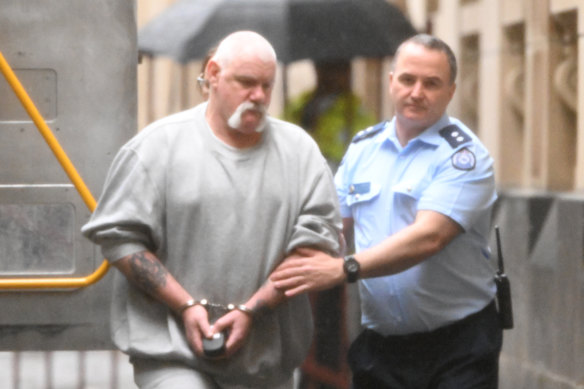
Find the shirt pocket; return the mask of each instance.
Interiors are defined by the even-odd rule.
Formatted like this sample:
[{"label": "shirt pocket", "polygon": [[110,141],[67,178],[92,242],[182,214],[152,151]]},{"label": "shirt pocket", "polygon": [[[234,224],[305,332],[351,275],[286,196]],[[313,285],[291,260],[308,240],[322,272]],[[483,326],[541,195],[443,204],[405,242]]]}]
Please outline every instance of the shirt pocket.
[{"label": "shirt pocket", "polygon": [[350,185],[348,193],[346,197],[346,202],[349,207],[365,205],[371,204],[371,202],[379,196],[381,187],[379,184],[372,182],[365,182],[361,183],[355,183]]},{"label": "shirt pocket", "polygon": [[404,196],[412,200],[417,201],[421,198],[424,191],[427,186],[426,180],[404,180],[397,183],[392,186],[392,192],[399,196]]},{"label": "shirt pocket", "polygon": [[369,182],[353,184],[354,188],[349,186],[349,192],[346,197],[346,204],[350,207],[352,216],[355,223],[355,243],[357,248],[361,249],[369,247],[383,232],[383,221],[385,218],[384,208],[380,201],[381,185],[377,183]]},{"label": "shirt pocket", "polygon": [[410,225],[415,219],[415,217],[418,210],[418,205],[423,196],[428,184],[425,180],[407,179],[397,183],[392,186],[393,198],[393,206],[394,214],[393,223],[399,223],[393,226],[395,228],[399,228],[396,226]]}]

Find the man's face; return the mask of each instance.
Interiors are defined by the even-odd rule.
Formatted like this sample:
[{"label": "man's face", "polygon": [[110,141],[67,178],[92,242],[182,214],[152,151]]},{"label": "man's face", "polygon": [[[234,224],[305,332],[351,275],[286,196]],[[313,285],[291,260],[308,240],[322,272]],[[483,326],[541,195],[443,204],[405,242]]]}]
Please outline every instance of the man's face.
[{"label": "man's face", "polygon": [[455,91],[455,84],[450,82],[450,70],[446,54],[440,51],[428,49],[414,42],[403,47],[396,61],[394,70],[389,77],[389,83],[390,93],[395,106],[396,114],[399,125],[406,129],[420,133],[439,119],[444,113]]},{"label": "man's face", "polygon": [[245,134],[252,134],[263,129],[265,122],[265,115],[271,99],[276,69],[275,63],[262,61],[259,58],[235,58],[224,69],[220,70],[217,81],[217,92],[222,102],[222,115],[232,129]]}]

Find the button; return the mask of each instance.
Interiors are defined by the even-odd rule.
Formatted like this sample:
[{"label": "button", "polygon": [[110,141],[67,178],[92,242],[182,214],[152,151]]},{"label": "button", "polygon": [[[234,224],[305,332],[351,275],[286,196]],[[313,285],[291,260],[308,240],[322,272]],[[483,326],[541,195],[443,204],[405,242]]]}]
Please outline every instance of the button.
[{"label": "button", "polygon": [[353,194],[355,191],[355,187],[354,185],[350,185],[349,190],[349,194]]}]

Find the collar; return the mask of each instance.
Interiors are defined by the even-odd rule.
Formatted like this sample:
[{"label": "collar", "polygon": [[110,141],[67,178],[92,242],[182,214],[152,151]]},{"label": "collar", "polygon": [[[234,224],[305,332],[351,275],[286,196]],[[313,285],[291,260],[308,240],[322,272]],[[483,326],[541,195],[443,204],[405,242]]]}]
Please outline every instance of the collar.
[{"label": "collar", "polygon": [[[449,116],[445,113],[440,119],[417,136],[409,141],[408,145],[413,143],[420,142],[433,145],[438,146],[442,143],[443,139],[438,132],[446,126],[451,123]],[[378,137],[377,142],[381,142],[388,141],[394,144],[394,145],[399,151],[403,148],[400,143],[396,133],[396,125],[395,127],[396,118],[394,117],[386,126],[383,132],[382,136]]]},{"label": "collar", "polygon": [[386,121],[384,128],[380,134],[374,140],[375,143],[382,143],[388,140],[392,142],[394,141],[394,138],[397,139],[395,133],[395,126],[394,124],[395,118],[391,121]]},{"label": "collar", "polygon": [[416,140],[417,139],[423,142],[437,146],[439,146],[443,141],[443,137],[439,133],[440,130],[445,127],[451,123],[450,119],[448,115],[444,114],[439,120],[429,127],[424,131],[417,137],[412,140]]}]

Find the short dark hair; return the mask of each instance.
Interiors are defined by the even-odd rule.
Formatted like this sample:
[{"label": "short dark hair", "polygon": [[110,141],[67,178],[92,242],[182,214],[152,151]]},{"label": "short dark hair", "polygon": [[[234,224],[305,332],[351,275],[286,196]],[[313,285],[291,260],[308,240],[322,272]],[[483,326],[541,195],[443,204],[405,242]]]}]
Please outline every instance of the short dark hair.
[{"label": "short dark hair", "polygon": [[401,52],[404,46],[411,43],[420,45],[430,50],[434,50],[442,52],[446,55],[450,70],[450,82],[451,84],[455,82],[457,74],[457,63],[456,58],[451,48],[443,40],[431,35],[422,33],[414,36],[401,43],[394,56],[392,67],[393,69],[395,67],[395,63]]}]

